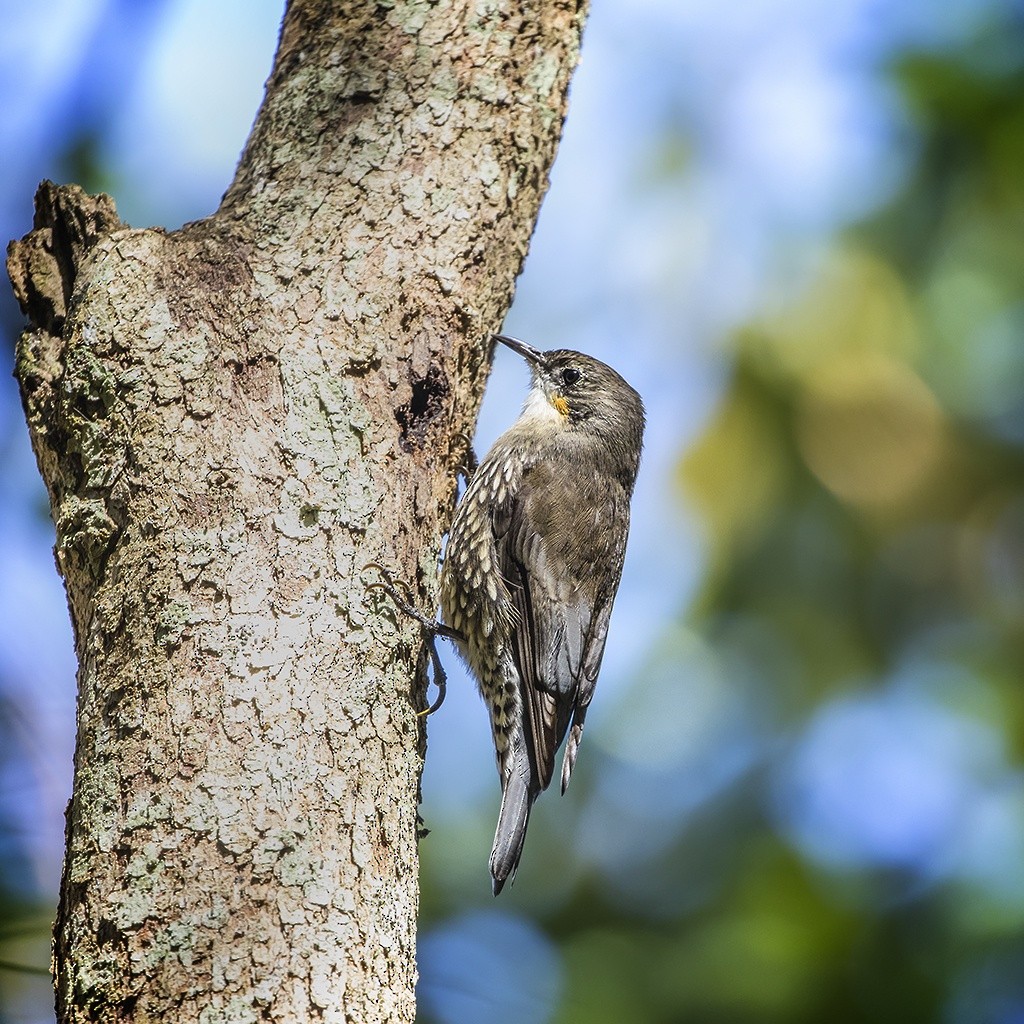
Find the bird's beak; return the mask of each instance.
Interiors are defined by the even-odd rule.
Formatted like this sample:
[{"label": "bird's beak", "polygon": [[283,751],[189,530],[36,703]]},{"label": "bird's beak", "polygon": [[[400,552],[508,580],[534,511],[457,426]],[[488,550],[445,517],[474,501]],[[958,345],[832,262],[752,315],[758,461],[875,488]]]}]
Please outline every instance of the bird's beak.
[{"label": "bird's beak", "polygon": [[545,354],[539,350],[514,337],[497,334],[492,334],[494,339],[519,354],[529,362],[542,367],[546,364]]}]

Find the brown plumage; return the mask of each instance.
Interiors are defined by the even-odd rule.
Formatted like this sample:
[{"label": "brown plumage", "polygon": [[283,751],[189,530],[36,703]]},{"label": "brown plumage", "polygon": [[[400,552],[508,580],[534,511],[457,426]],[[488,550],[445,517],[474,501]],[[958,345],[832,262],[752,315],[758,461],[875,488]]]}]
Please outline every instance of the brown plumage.
[{"label": "brown plumage", "polygon": [[494,336],[529,360],[534,382],[520,418],[496,442],[473,477],[459,505],[450,530],[441,584],[444,621],[466,639],[457,645],[475,677],[489,709],[503,797],[490,863],[495,895],[518,868],[533,800],[551,782],[556,751],[568,731],[561,776],[562,792],[568,786],[601,663],[613,601],[621,574],[629,524],[630,501],[640,457],[644,419],[641,397],[614,370],[592,357],[569,350],[539,351],[513,338]]}]

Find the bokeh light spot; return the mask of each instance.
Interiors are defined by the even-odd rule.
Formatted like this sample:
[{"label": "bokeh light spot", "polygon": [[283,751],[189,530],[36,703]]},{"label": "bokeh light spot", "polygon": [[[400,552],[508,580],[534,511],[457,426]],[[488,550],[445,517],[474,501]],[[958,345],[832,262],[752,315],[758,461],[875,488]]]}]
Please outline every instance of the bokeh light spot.
[{"label": "bokeh light spot", "polygon": [[987,776],[994,773],[1000,762],[1000,741],[986,726],[955,714],[924,698],[896,690],[878,694],[844,698],[826,706],[814,717],[781,775],[778,806],[783,825],[800,849],[823,864],[853,868],[867,866],[900,867],[927,875],[947,866],[953,841],[962,831]]},{"label": "bokeh light spot", "polygon": [[550,1019],[561,990],[561,960],[557,950],[538,928],[522,918],[495,912],[480,912],[449,920],[426,934],[419,943],[420,982],[417,990],[421,1007],[442,1024],[543,1024]]},{"label": "bokeh light spot", "polygon": [[807,378],[798,413],[797,432],[798,447],[808,467],[826,487],[845,502],[874,507],[900,503],[914,494],[936,468],[942,452],[943,416],[931,391],[908,366],[878,354],[849,355],[824,365]]}]

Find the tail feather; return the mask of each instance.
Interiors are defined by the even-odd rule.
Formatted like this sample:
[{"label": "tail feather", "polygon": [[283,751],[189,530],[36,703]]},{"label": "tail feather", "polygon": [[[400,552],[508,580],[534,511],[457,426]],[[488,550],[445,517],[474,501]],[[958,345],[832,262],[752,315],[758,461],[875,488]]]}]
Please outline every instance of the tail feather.
[{"label": "tail feather", "polygon": [[563,756],[561,779],[561,789],[562,795],[566,792],[575,763],[583,730],[583,722],[580,718],[571,728],[567,739]]},{"label": "tail feather", "polygon": [[537,793],[518,772],[513,771],[507,778],[503,792],[501,806],[490,861],[494,895],[498,896],[509,876],[514,880],[522,853],[531,808]]}]

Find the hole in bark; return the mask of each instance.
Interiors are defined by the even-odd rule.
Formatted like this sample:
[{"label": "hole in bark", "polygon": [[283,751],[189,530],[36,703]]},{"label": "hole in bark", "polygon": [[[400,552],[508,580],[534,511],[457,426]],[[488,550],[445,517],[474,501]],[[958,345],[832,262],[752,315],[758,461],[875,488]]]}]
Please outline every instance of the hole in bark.
[{"label": "hole in bark", "polygon": [[117,1004],[122,1012],[122,1019],[126,1020],[131,1020],[134,1016],[135,1008],[138,1001],[138,996],[134,994],[123,997]]},{"label": "hole in bark", "polygon": [[443,413],[445,401],[450,390],[446,377],[440,367],[432,366],[423,377],[412,376],[411,381],[412,394],[409,401],[395,410],[396,419],[401,429],[401,445],[407,451],[422,447],[433,421]]},{"label": "hole in bark", "polygon": [[300,511],[300,521],[302,526],[307,527],[315,526],[318,522],[319,518],[319,508],[305,504]]}]

